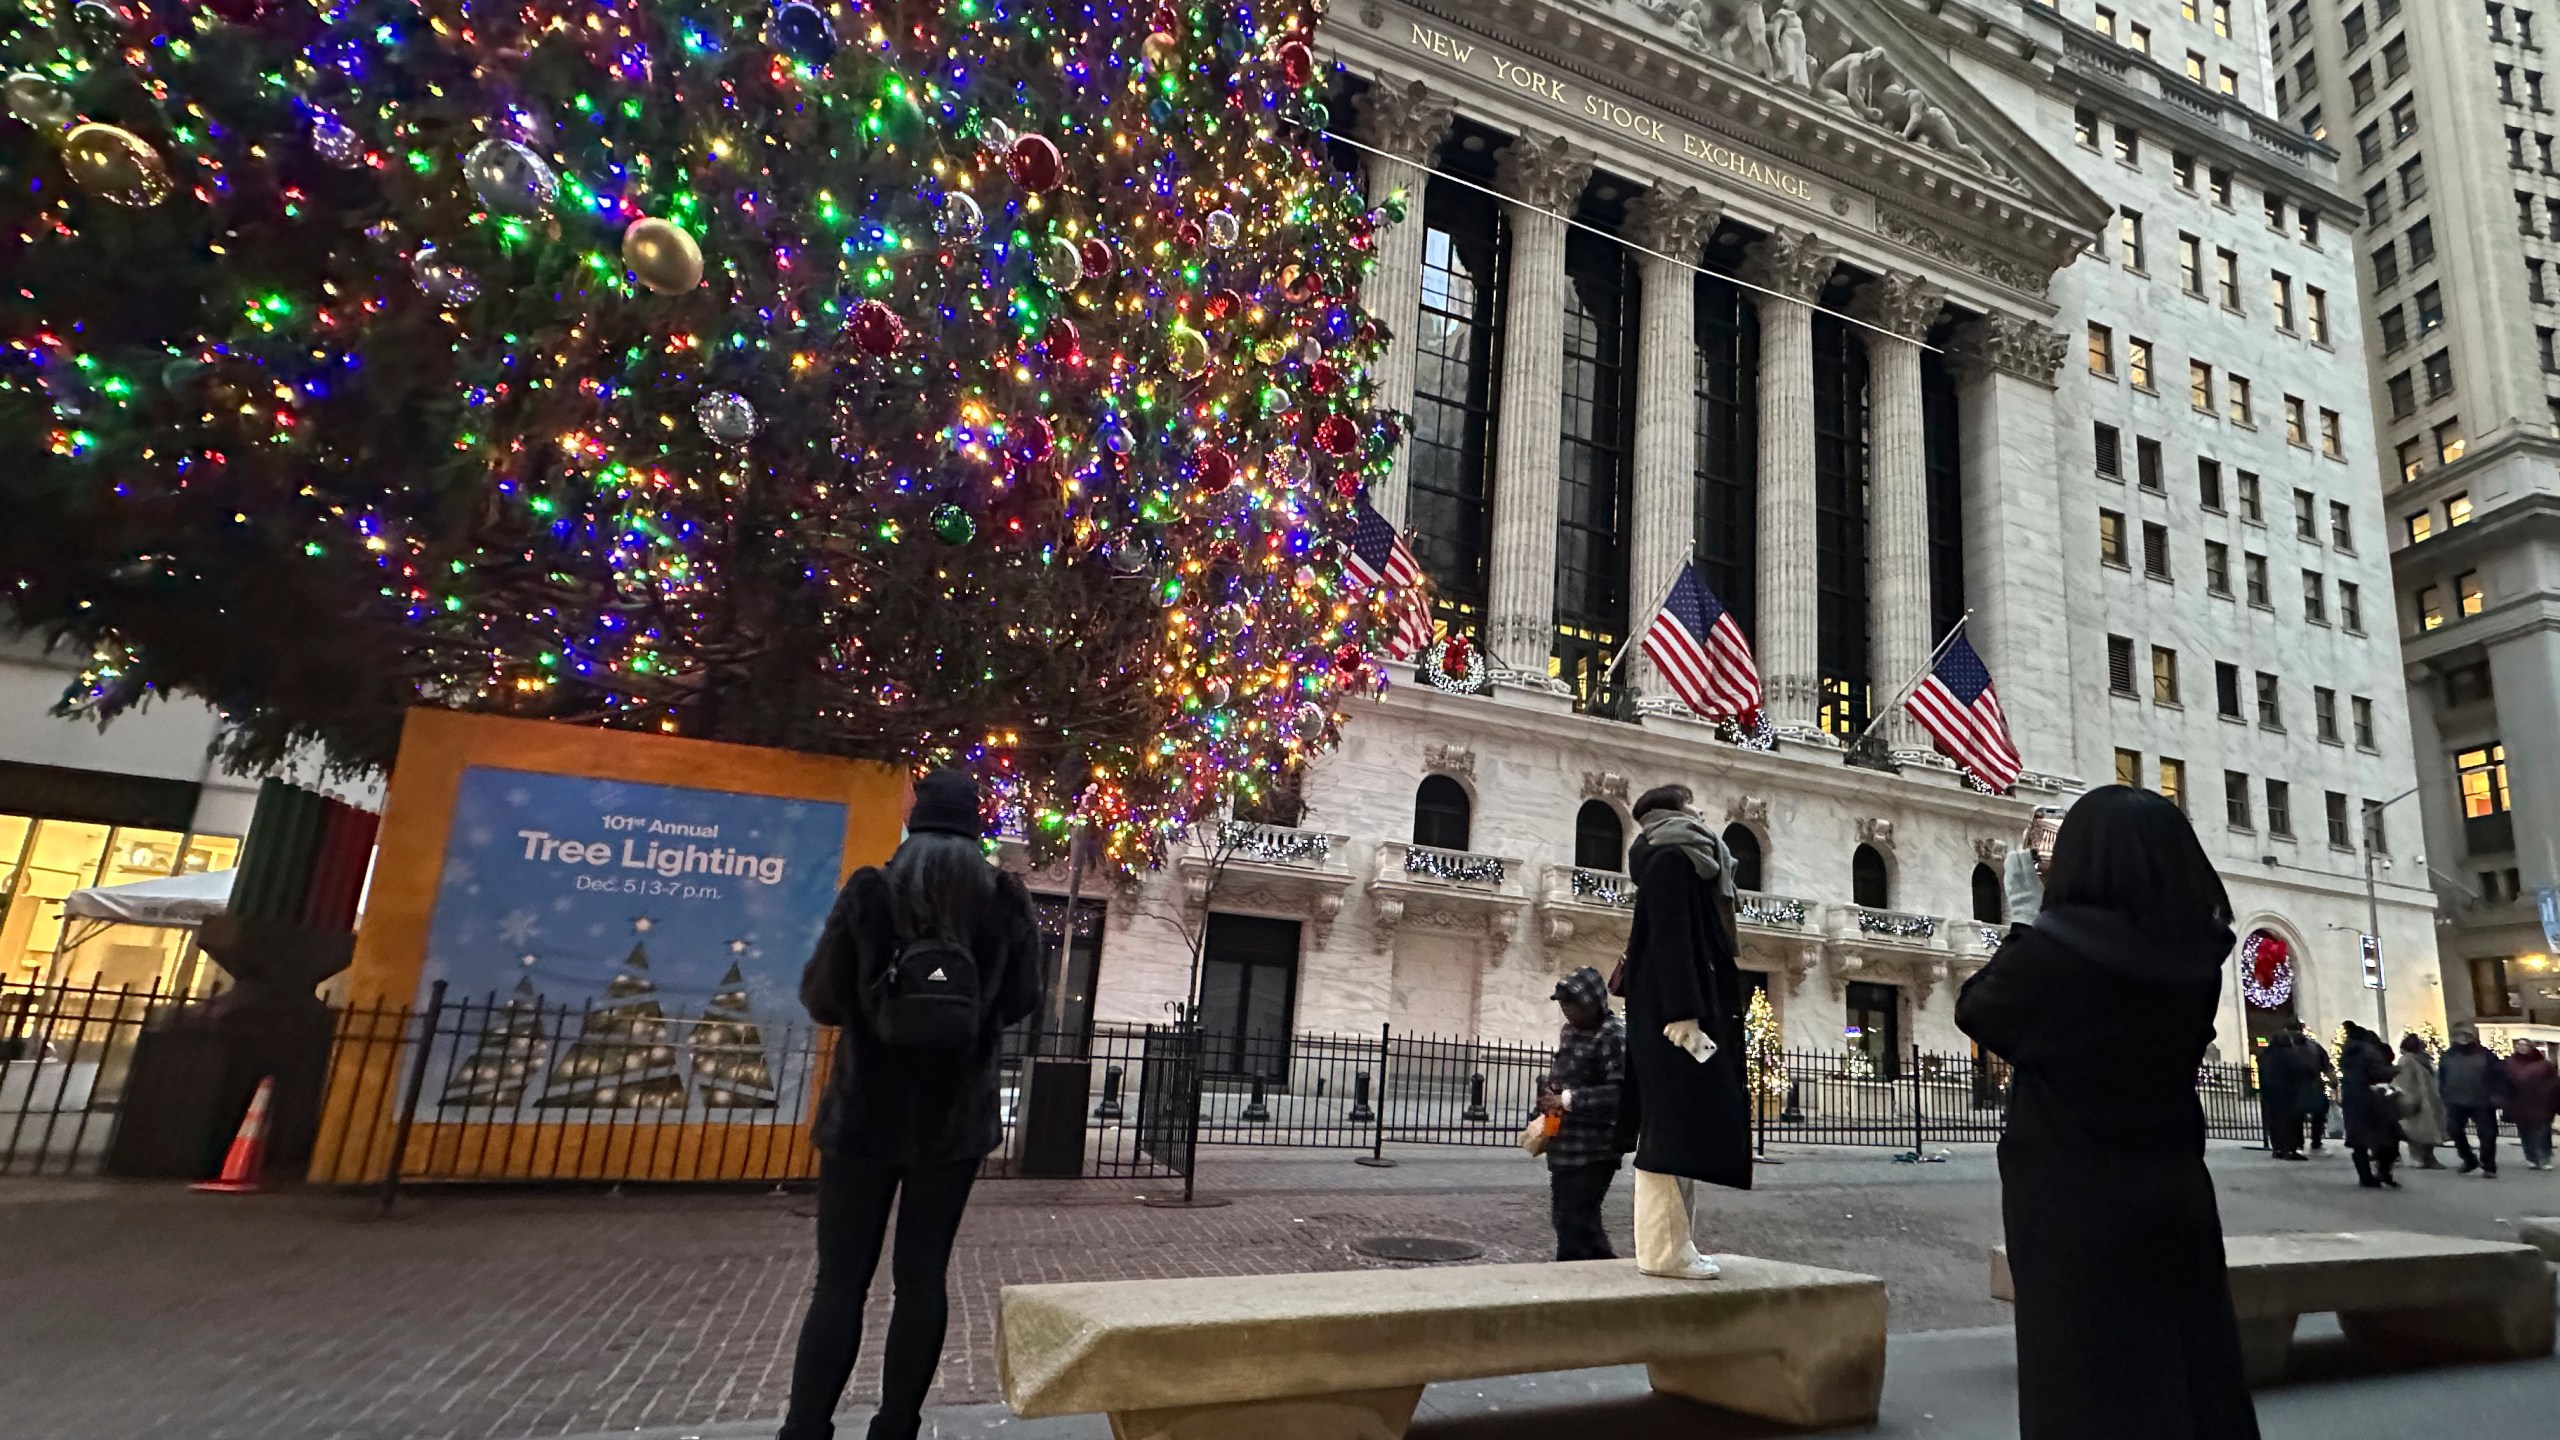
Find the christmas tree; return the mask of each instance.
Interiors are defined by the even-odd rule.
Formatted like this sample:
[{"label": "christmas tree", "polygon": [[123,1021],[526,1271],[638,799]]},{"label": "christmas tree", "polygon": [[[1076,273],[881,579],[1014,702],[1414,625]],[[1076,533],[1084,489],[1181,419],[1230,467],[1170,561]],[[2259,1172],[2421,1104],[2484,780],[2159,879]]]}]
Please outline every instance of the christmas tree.
[{"label": "christmas tree", "polygon": [[622,1109],[682,1108],[686,1102],[685,1081],[649,968],[645,943],[635,943],[618,974],[608,983],[601,1001],[583,1014],[578,1036],[553,1070],[537,1106],[541,1108]]},{"label": "christmas tree", "polygon": [[703,1105],[710,1108],[775,1108],[778,1096],[760,1028],[754,1021],[741,967],[732,963],[692,1032],[691,1067],[695,1090]]},{"label": "christmas tree", "polygon": [[472,1053],[454,1065],[438,1103],[443,1107],[470,1106],[512,1107],[520,1103],[533,1076],[543,1065],[548,1035],[543,1025],[540,1002],[529,977],[521,978],[503,1006],[493,1001],[484,1008],[485,1018]]},{"label": "christmas tree", "polygon": [[25,0],[2,15],[0,418],[1,593],[20,619],[94,656],[65,707],[106,719],[157,693],[190,692],[223,707],[236,757],[267,762],[308,741],[353,767],[387,763],[406,706],[444,705],[880,758],[965,760],[997,783],[1038,842],[1064,837],[1066,792],[1123,861],[1149,851],[1219,796],[1247,797],[1335,735],[1338,699],[1377,680],[1370,642],[1405,596],[1361,590],[1340,564],[1357,495],[1391,458],[1398,427],[1369,400],[1378,330],[1357,304],[1375,228],[1402,216],[1400,196],[1370,207],[1325,149],[1315,0],[1271,4],[623,0]]},{"label": "christmas tree", "polygon": [[1763,1102],[1784,1097],[1789,1083],[1781,1030],[1765,988],[1754,988],[1746,1009],[1744,1057],[1749,1088]]}]

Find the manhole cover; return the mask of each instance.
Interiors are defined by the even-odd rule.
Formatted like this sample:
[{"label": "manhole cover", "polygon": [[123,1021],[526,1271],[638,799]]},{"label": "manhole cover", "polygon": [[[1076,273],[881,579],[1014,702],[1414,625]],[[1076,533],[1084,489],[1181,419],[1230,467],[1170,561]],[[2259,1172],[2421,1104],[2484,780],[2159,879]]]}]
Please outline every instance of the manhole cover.
[{"label": "manhole cover", "polygon": [[1382,1236],[1361,1239],[1352,1247],[1359,1253],[1376,1258],[1401,1262],[1445,1263],[1476,1259],[1484,1253],[1484,1246],[1470,1241],[1424,1236]]}]

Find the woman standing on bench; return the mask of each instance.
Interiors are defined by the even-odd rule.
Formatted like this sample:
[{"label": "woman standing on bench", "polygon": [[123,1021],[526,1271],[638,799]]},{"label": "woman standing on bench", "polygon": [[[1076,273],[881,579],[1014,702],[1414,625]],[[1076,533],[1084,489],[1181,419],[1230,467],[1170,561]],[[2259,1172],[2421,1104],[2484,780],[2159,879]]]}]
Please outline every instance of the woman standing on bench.
[{"label": "woman standing on bench", "polygon": [[2145,790],[2108,785],[2076,803],[2044,856],[2024,847],[2008,856],[2011,932],[1991,961],[1962,988],[1956,1013],[1960,1029],[2015,1067],[2006,1129],[2000,1145],[2004,1225],[2014,1289],[2021,1440],[2255,1440],[2259,1432],[2245,1376],[2195,1081],[2226,988],[2221,968],[2234,943],[2227,893],[2184,816],[2171,801]]},{"label": "woman standing on bench", "polygon": [[867,1440],[914,1440],[947,1333],[947,1273],[956,1235],[980,1162],[999,1144],[998,1055],[1003,1028],[1037,1010],[1042,944],[1029,897],[1019,881],[996,870],[985,855],[977,783],[963,772],[940,771],[917,783],[905,839],[883,868],[864,867],[845,883],[804,973],[801,998],[815,1021],[839,1028],[838,1048],[812,1131],[821,1159],[817,1209],[818,1277],[798,1341],[783,1440],[832,1440],[832,1416],[856,1363],[865,1301],[896,1209],[892,1275],[895,1292],[884,1350],[881,1401]]}]

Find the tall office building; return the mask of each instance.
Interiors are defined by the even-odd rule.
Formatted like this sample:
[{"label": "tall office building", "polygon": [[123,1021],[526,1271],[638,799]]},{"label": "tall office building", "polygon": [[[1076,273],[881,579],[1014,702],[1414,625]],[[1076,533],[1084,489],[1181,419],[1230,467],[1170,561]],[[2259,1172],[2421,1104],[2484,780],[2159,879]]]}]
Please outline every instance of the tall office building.
[{"label": "tall office building", "polygon": [[2444,899],[2444,969],[2452,1013],[2497,1019],[2560,1018],[2547,931],[2535,903],[2560,881],[2560,352],[2560,167],[2554,155],[2560,84],[2545,46],[2560,18],[2533,5],[2459,0],[2300,0],[2271,6],[2268,38],[2276,107],[2291,123],[2336,145],[2369,220],[2360,262],[2395,586],[2391,621],[2403,636],[2428,861]]}]

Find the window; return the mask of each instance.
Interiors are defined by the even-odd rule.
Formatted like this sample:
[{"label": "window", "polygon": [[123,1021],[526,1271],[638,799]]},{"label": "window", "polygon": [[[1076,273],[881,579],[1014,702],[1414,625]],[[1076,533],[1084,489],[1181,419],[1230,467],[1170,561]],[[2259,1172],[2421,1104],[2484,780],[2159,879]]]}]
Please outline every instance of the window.
[{"label": "window", "polygon": [[2391,375],[2386,382],[2386,393],[2392,418],[2403,419],[2414,414],[2417,406],[2414,373],[2406,368]]},{"label": "window", "polygon": [[2469,495],[2465,492],[2447,497],[2445,504],[2448,528],[2455,528],[2471,523],[2475,509]]},{"label": "window", "polygon": [[2454,383],[2449,351],[2440,350],[2425,357],[2421,366],[2426,378],[2428,399],[2432,401],[2447,398],[2453,393]]},{"label": "window", "polygon": [[2089,371],[2094,375],[2112,378],[2115,374],[2112,329],[2093,322],[2087,326],[2087,362]]},{"label": "window", "polygon": [[2272,609],[2266,557],[2247,553],[2244,557],[2244,572],[2248,603],[2259,608]]},{"label": "window", "polygon": [[2154,645],[2151,650],[2153,704],[2172,706],[2181,704],[2178,670],[2178,658],[2176,650]]},{"label": "window", "polygon": [[2283,397],[2282,404],[2286,439],[2289,444],[2308,448],[2309,442],[2304,403],[2299,397],[2288,395]]},{"label": "window", "polygon": [[1879,909],[1890,907],[1890,874],[1882,855],[1870,845],[1860,844],[1853,853],[1852,873],[1853,885],[1853,901],[1860,906]]},{"label": "window", "polygon": [[1757,891],[1763,888],[1763,855],[1758,835],[1745,825],[1737,823],[1726,826],[1723,836],[1727,847],[1734,857],[1734,877],[1737,888],[1746,891]]},{"label": "window", "polygon": [[2381,131],[2381,122],[2377,121],[2364,127],[2358,132],[2357,143],[2360,163],[2369,169],[2381,163],[2385,151]]},{"label": "window", "polygon": [[2162,447],[2159,441],[2145,437],[2137,437],[2137,471],[2141,489],[2164,494]]},{"label": "window", "polygon": [[2324,407],[2318,411],[2320,450],[2324,457],[2335,460],[2344,460],[2342,422],[2339,412]]},{"label": "window", "polygon": [[2318,540],[2317,509],[2317,500],[2311,491],[2298,488],[2292,492],[2295,507],[2297,537],[2316,544]]},{"label": "window", "polygon": [[2229,551],[2226,543],[2209,540],[2205,542],[2205,577],[2207,594],[2226,598],[2231,595],[2229,570]]},{"label": "window", "polygon": [[2270,190],[2263,193],[2264,216],[2268,228],[2281,232],[2285,227],[2288,201],[2281,193]]},{"label": "window", "polygon": [[[2523,1013],[2522,996],[2508,984],[2508,960],[2504,957],[2476,957],[2469,960],[2473,1011],[2479,1017],[2512,1017]],[[2484,884],[2484,899],[2494,900]]]},{"label": "window", "polygon": [[2440,586],[2429,585],[2421,588],[2415,595],[2415,609],[2418,629],[2422,634],[2443,627],[2445,620],[2442,604],[2442,591]]},{"label": "window", "polygon": [[2200,52],[2190,50],[2185,53],[2184,73],[2187,79],[2191,82],[2201,86],[2207,83],[2208,71],[2206,57]]},{"label": "window", "polygon": [[2290,791],[2288,783],[2270,778],[2265,783],[2265,798],[2268,833],[2273,837],[2290,839],[2293,834],[2290,806]]},{"label": "window", "polygon": [[2241,308],[2239,258],[2236,252],[2226,249],[2216,249],[2216,274],[2221,304],[2236,310]]},{"label": "window", "polygon": [[2097,422],[2094,426],[2094,464],[2098,474],[2111,478],[2121,478],[2121,458],[2120,433],[2115,426]]},{"label": "window", "polygon": [[2181,232],[2178,238],[2179,265],[2182,289],[2189,295],[2201,298],[2204,293],[2204,279],[2201,241],[2197,236]]},{"label": "window", "polygon": [[2422,543],[2431,537],[2434,531],[2432,511],[2421,511],[2409,515],[2406,519],[2407,538],[2411,544]]},{"label": "window", "polygon": [[2242,718],[2242,705],[2239,669],[2235,663],[2217,662],[2215,668],[2217,713],[2224,718],[2237,720]]},{"label": "window", "polygon": [[2423,156],[2414,156],[2399,167],[2398,173],[2402,203],[2408,205],[2415,205],[2425,197],[2428,189]]},{"label": "window", "polygon": [[2377,749],[2375,737],[2373,702],[2369,697],[2352,697],[2350,714],[2355,746],[2366,751],[2373,751]]},{"label": "window", "polygon": [[2116,157],[2121,164],[2138,167],[2140,163],[2140,134],[2129,124],[2119,121],[2113,126],[2116,145]]},{"label": "window", "polygon": [[2395,456],[2403,484],[2414,481],[2424,468],[2424,446],[2423,441],[2413,438],[2399,443],[2395,448]]},{"label": "window", "polygon": [[2467,571],[2456,575],[2455,586],[2460,616],[2467,618],[2475,617],[2481,614],[2486,605],[2478,571]]},{"label": "window", "polygon": [[2101,34],[2113,39],[2117,31],[2117,15],[2113,9],[2103,6],[2095,7],[2092,20],[2093,27]]},{"label": "window", "polygon": [[2367,42],[2369,34],[2363,10],[2360,6],[2346,13],[2342,26],[2347,50],[2353,52]]},{"label": "window", "polygon": [[2163,756],[2158,762],[2158,775],[2157,792],[2177,806],[2183,814],[2187,807],[2186,790],[2186,769],[2184,760]]},{"label": "window", "polygon": [[2290,332],[2297,328],[2291,277],[2281,272],[2271,272],[2269,287],[2270,298],[2278,330]]},{"label": "window", "polygon": [[2316,344],[2326,346],[2332,344],[2326,291],[2319,287],[2306,286],[2304,293],[2309,338]]},{"label": "window", "polygon": [[1419,370],[1407,450],[1407,519],[1415,558],[1439,586],[1435,612],[1457,632],[1473,628],[1488,594],[1492,545],[1488,515],[1493,432],[1499,419],[1499,294],[1503,269],[1500,213],[1492,198],[1449,183],[1424,187]]},{"label": "window", "polygon": [[2146,521],[2143,527],[2143,541],[2145,573],[2148,578],[2166,581],[2172,580],[2168,533],[2165,525]]},{"label": "window", "polygon": [[2519,9],[2514,16],[2517,27],[2517,42],[2523,49],[2538,51],[2539,47],[2532,34],[2533,13]]},{"label": "window", "polygon": [[2218,461],[2200,457],[2197,464],[2200,507],[2211,512],[2220,513],[2225,509],[2221,467]]},{"label": "window", "polygon": [[2140,787],[2142,783],[2142,755],[2137,751],[2118,747],[2114,752],[2114,783],[2130,787]]},{"label": "window", "polygon": [[2259,478],[2255,473],[2244,469],[2237,471],[2237,489],[2241,516],[2247,523],[2263,525],[2264,521]]},{"label": "window", "polygon": [[2351,508],[2347,503],[2333,501],[2329,503],[2330,544],[2341,553],[2351,554],[2355,552]]},{"label": "window", "polygon": [[2120,211],[2118,236],[2121,262],[2128,271],[2143,273],[2147,271],[2141,212],[2125,209]]},{"label": "window", "polygon": [[2305,623],[2324,626],[2328,625],[2325,578],[2319,571],[2303,570],[2302,576]]},{"label": "window", "polygon": [[2385,42],[2381,52],[2383,61],[2386,81],[2396,81],[2406,75],[2408,68],[2408,49],[2405,36],[2396,35]]},{"label": "window", "polygon": [[2540,368],[2547,374],[2560,369],[2560,332],[2549,326],[2536,327],[2537,352]]},{"label": "window", "polygon": [[2081,146],[2096,151],[2100,142],[2099,121],[2096,111],[2085,106],[2075,110],[2075,137]]},{"label": "window", "polygon": [[[2208,169],[2208,186],[2212,199],[2223,208],[2232,208],[2234,201],[2234,177],[2231,169],[2216,166]],[[2225,75],[2232,73],[2226,70]]]},{"label": "window", "polygon": [[2374,854],[2386,856],[2389,852],[2389,844],[2385,826],[2385,816],[2383,803],[2366,799],[2361,808],[2363,820],[2364,842]]},{"label": "window", "polygon": [[2393,245],[2386,243],[2370,253],[2370,260],[2377,288],[2386,288],[2397,284],[2400,278],[2397,256]]},{"label": "window", "polygon": [[2390,107],[2388,119],[2394,142],[2404,141],[2417,133],[2418,123],[2413,96],[2404,96]]},{"label": "window", "polygon": [[2335,690],[2325,687],[2315,687],[2315,734],[2320,741],[2333,744],[2340,743]]},{"label": "window", "polygon": [[1594,799],[1585,802],[1577,813],[1575,825],[1575,865],[1584,869],[1615,872],[1624,868],[1626,842],[1623,825],[1616,811],[1606,801]]},{"label": "window", "polygon": [[2191,407],[2197,411],[2211,415],[2215,409],[2213,389],[2213,369],[2210,364],[2190,359],[2190,389]]},{"label": "window", "polygon": [[2339,791],[2324,792],[2324,816],[2329,844],[2335,848],[2354,849],[2352,834],[2350,829],[2347,796]]},{"label": "window", "polygon": [[2431,219],[2419,219],[2404,232],[2409,251],[2409,263],[2412,269],[2423,267],[2432,261],[2435,256],[2435,245],[2433,240]]},{"label": "window", "polygon": [[2279,732],[2283,730],[2280,683],[2278,677],[2268,672],[2256,672],[2255,681],[2256,715],[2259,728]]},{"label": "window", "polygon": [[2128,46],[2140,54],[2149,55],[2152,51],[2152,33],[2149,27],[2138,22],[2129,25]]},{"label": "window", "polygon": [[2226,822],[2232,829],[2253,830],[2252,797],[2249,778],[2244,772],[2226,770]]},{"label": "window", "polygon": [[2111,510],[2101,509],[2098,513],[2099,533],[2102,563],[2121,568],[2129,566],[2124,515]]},{"label": "window", "polygon": [[2369,63],[2358,68],[2350,75],[2350,87],[2353,106],[2359,110],[2373,103],[2377,95],[2372,68]]},{"label": "window", "polygon": [[2217,91],[2224,96],[2236,97],[2238,93],[2239,79],[2238,72],[2230,66],[2219,67]]},{"label": "window", "polygon": [[2371,185],[2365,193],[2364,200],[2368,223],[2377,223],[2389,216],[2391,212],[2391,192],[2387,182]]},{"label": "window", "polygon": [[2173,176],[2179,189],[2191,194],[2197,192],[2197,171],[2195,157],[2190,153],[2182,151],[2173,151]]},{"label": "window", "polygon": [[2458,420],[2450,420],[2435,427],[2432,436],[2440,463],[2449,465],[2461,459],[2466,452],[2467,444],[2462,434]]},{"label": "window", "polygon": [[2110,689],[2111,694],[2129,698],[2136,698],[2132,639],[2124,636],[2109,635],[2107,639]]},{"label": "window", "polygon": [[2231,35],[2231,19],[2232,11],[2231,0],[2212,0],[2211,6],[2212,28],[2215,35],[2226,38]]},{"label": "window", "polygon": [[2496,741],[2455,754],[2458,792],[2463,811],[2466,847],[2473,854],[2505,852],[2514,849],[2508,783],[2502,743]]},{"label": "window", "polygon": [[2229,417],[2233,423],[2248,426],[2254,426],[2254,415],[2251,400],[2250,381],[2245,377],[2235,375],[2228,378],[2226,389]]},{"label": "window", "polygon": [[1471,800],[1459,782],[1449,776],[1435,774],[1425,777],[1418,787],[1415,800],[1413,844],[1462,852],[1469,848],[1471,832]]},{"label": "window", "polygon": [[2360,588],[2356,583],[2342,580],[2338,584],[2338,602],[2340,625],[2350,634],[2363,634],[2363,624],[2361,612]]},{"label": "window", "polygon": [[2149,390],[2153,388],[2153,364],[2154,348],[2151,341],[2137,337],[2128,337],[2128,352],[2127,379],[2138,389]]}]

